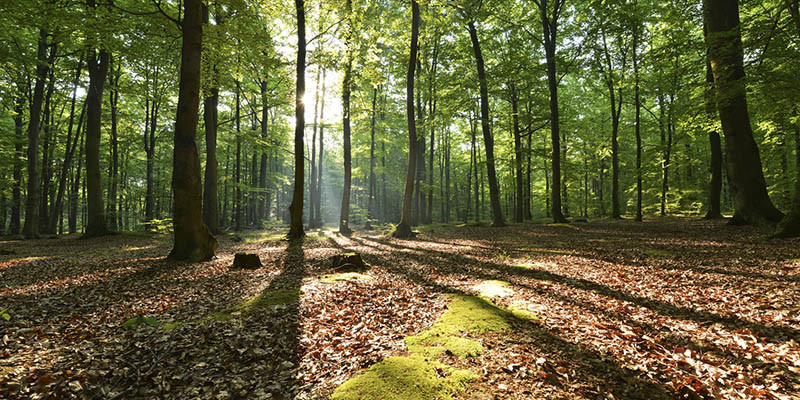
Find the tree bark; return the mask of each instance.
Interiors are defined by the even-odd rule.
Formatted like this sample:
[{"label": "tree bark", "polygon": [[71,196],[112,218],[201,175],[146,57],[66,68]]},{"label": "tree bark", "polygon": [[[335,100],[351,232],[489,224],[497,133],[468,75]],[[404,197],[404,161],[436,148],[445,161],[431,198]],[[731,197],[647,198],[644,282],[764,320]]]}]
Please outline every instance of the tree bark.
[{"label": "tree bark", "polygon": [[351,145],[351,113],[350,108],[352,69],[353,58],[352,49],[352,36],[353,32],[352,19],[351,1],[347,0],[346,7],[347,18],[349,22],[347,28],[347,37],[345,38],[346,56],[346,63],[344,75],[342,92],[343,136],[344,180],[343,184],[341,208],[339,223],[339,233],[345,235],[349,235],[353,232],[349,227],[349,218],[350,198],[352,174]]},{"label": "tree bark", "polygon": [[399,238],[407,238],[412,235],[411,224],[411,204],[414,186],[414,178],[416,174],[417,154],[416,145],[417,141],[416,124],[416,120],[414,106],[414,81],[417,56],[420,18],[420,13],[419,6],[416,0],[412,0],[412,26],[409,61],[406,80],[406,110],[409,135],[409,146],[407,172],[402,207],[401,220],[392,235]]},{"label": "tree bark", "polygon": [[296,121],[294,143],[294,154],[295,158],[293,198],[289,208],[290,220],[290,230],[287,236],[292,239],[298,239],[305,236],[303,225],[304,167],[304,147],[303,138],[305,126],[304,114],[305,110],[303,99],[305,92],[306,44],[304,0],[295,0],[297,18],[298,42],[297,63],[297,78],[295,102],[295,115]]},{"label": "tree bark", "polygon": [[[722,168],[722,157],[721,140],[719,132],[714,129],[708,131],[711,157],[710,170],[709,198],[708,209],[704,219],[719,219],[723,217],[721,213]],[[708,54],[706,56],[706,79],[707,87],[705,93],[705,111],[710,121],[716,121],[718,117],[718,112],[714,97],[714,78]],[[704,33],[706,33],[705,24],[704,26]]]},{"label": "tree bark", "polygon": [[102,97],[110,61],[110,53],[103,49],[89,49],[87,63],[89,74],[89,87],[86,98],[87,105],[86,138],[86,145],[85,149],[86,155],[87,214],[86,229],[83,237],[87,238],[107,235],[111,233],[108,227],[103,202],[99,154],[101,134]]},{"label": "tree bark", "polygon": [[539,0],[540,19],[543,29],[543,42],[546,58],[549,94],[551,137],[552,147],[551,151],[552,173],[552,182],[551,187],[556,188],[550,192],[552,197],[551,206],[551,215],[555,223],[562,223],[567,221],[562,212],[561,195],[560,189],[561,183],[560,129],[558,95],[558,78],[556,68],[557,25],[561,10],[566,0],[554,0],[552,18],[548,12],[548,0]]},{"label": "tree bark", "polygon": [[[110,138],[111,154],[111,165],[109,169],[109,188],[108,193],[107,224],[109,229],[113,231],[118,229],[117,196],[118,191],[119,165],[118,140],[118,108],[119,94],[118,85],[121,73],[121,65],[117,65],[115,72],[113,67],[110,67],[111,71],[109,78],[109,99],[111,122]],[[113,64],[113,57],[111,57],[110,64]]]},{"label": "tree bark", "polygon": [[48,32],[44,29],[40,29],[37,47],[37,58],[36,77],[32,100],[30,104],[28,130],[27,167],[28,171],[27,194],[25,209],[25,221],[22,234],[27,239],[39,238],[39,175],[38,166],[39,138],[42,106],[44,95],[45,81],[56,54],[55,45],[51,48],[49,57],[47,53],[48,44],[47,40]]},{"label": "tree bark", "polygon": [[317,171],[317,181],[316,198],[314,202],[315,206],[315,219],[314,227],[320,227],[323,225],[323,221],[321,211],[321,196],[323,176],[323,165],[324,143],[324,120],[325,98],[326,89],[325,84],[325,78],[326,72],[323,68],[322,77],[322,96],[320,108],[319,147],[317,161],[318,166]]},{"label": "tree bark", "polygon": [[23,135],[23,129],[24,125],[23,118],[23,112],[25,97],[21,87],[18,85],[18,91],[15,98],[14,107],[15,142],[14,146],[15,148],[13,164],[13,172],[12,205],[9,226],[9,234],[14,235],[20,234],[21,230],[21,215],[22,202],[21,189],[22,181]]},{"label": "tree bark", "polygon": [[[203,189],[203,207],[202,212],[203,220],[211,233],[215,235],[220,232],[218,201],[218,165],[216,153],[217,145],[219,88],[213,84],[208,93],[208,96],[204,98],[203,113],[205,132],[206,161],[204,174]],[[209,12],[208,7],[203,5],[203,23],[209,25]],[[209,81],[214,83],[218,82],[218,71],[215,64],[211,69],[213,75]],[[219,24],[219,17],[217,21]]]},{"label": "tree bark", "polygon": [[[261,191],[259,195],[258,208],[258,218],[260,223],[261,223],[268,218],[267,199],[266,194],[268,189],[267,186],[267,179],[268,157],[266,151],[262,151],[259,170],[259,187]],[[262,139],[267,141],[269,136],[269,127],[268,123],[269,117],[269,104],[267,92],[267,80],[261,82],[262,105],[261,128]]]},{"label": "tree bark", "polygon": [[734,206],[734,214],[731,224],[773,225],[783,219],[783,214],[774,206],[767,193],[759,150],[753,136],[746,98],[745,78],[739,16],[738,0],[704,0],[704,16],[708,29],[707,44],[715,83],[717,103],[726,146],[727,166]]},{"label": "tree bark", "polygon": [[[636,159],[637,201],[635,221],[643,221],[642,209],[643,191],[642,184],[642,170],[641,166],[642,156],[641,117],[640,81],[638,52],[640,27],[637,20],[634,25],[632,50],[634,73],[635,123],[636,149]],[[636,6],[635,0],[633,5]]]},{"label": "tree bark", "polygon": [[370,157],[369,186],[368,209],[367,223],[366,224],[368,228],[371,227],[371,220],[376,216],[376,188],[375,165],[376,164],[375,157],[375,132],[377,100],[378,89],[374,87],[373,92],[372,107],[370,125]]},{"label": "tree bark", "polygon": [[476,61],[479,81],[481,102],[480,106],[481,114],[481,125],[483,133],[487,167],[487,178],[489,186],[492,217],[493,221],[491,226],[498,227],[506,226],[505,225],[500,204],[500,196],[496,173],[494,155],[494,141],[490,129],[489,118],[488,90],[484,62],[474,21],[470,21],[468,26],[472,43],[473,50]]},{"label": "tree bark", "polygon": [[515,222],[522,222],[524,213],[523,172],[522,148],[521,133],[519,123],[519,101],[517,89],[514,83],[509,84],[512,112],[513,131],[515,162],[515,174],[516,190],[514,216]]},{"label": "tree bark", "polygon": [[200,92],[200,77],[203,35],[202,0],[184,0],[184,17],[182,23],[182,39],[179,93],[175,126],[172,181],[173,205],[174,246],[169,255],[170,258],[195,262],[211,259],[215,254],[218,243],[202,219],[202,190],[200,166],[196,143],[196,133]]}]

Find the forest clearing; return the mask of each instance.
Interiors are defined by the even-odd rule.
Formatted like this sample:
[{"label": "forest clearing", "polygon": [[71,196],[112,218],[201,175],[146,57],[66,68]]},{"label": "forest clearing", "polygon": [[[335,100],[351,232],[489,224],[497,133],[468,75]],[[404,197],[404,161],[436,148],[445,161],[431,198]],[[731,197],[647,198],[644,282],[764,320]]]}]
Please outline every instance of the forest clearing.
[{"label": "forest clearing", "polygon": [[[459,332],[455,335],[478,342],[478,349],[467,356],[456,345],[432,357],[445,366],[430,379],[446,381],[445,367],[472,373],[452,394],[457,399],[574,398],[723,398],[794,399],[800,389],[800,249],[797,240],[762,242],[763,230],[727,226],[720,222],[672,218],[639,222],[599,220],[584,224],[522,224],[505,227],[425,225],[417,240],[400,240],[375,232],[358,232],[350,238],[326,231],[314,232],[301,244],[277,240],[278,235],[255,231],[242,234],[241,243],[222,235],[218,259],[198,264],[165,262],[170,243],[167,236],[125,235],[82,241],[67,239],[0,243],[2,249],[17,253],[0,257],[1,299],[12,319],[3,322],[0,395],[5,398],[327,398],[342,384],[386,360],[412,356],[407,338],[425,332],[451,308],[452,295],[479,300],[508,323],[498,331]],[[371,268],[361,273],[332,275],[331,256],[350,251],[360,252]],[[234,251],[258,253],[265,266],[251,271],[230,269]],[[267,299],[252,309],[238,306],[258,296]],[[399,373],[395,385],[410,385],[414,381]],[[370,392],[358,398],[402,398]],[[136,317],[153,318],[131,326],[123,326]]]}]

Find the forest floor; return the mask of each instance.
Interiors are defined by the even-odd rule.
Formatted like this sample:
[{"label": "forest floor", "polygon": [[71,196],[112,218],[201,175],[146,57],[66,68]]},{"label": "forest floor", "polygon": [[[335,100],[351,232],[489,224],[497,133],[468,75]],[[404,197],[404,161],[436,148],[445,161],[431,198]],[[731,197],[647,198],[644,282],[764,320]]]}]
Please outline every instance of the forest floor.
[{"label": "forest floor", "polygon": [[[480,346],[468,357],[451,350],[427,354],[437,360],[422,365],[423,372],[438,376],[404,382],[406,391],[429,381],[436,387],[417,398],[452,395],[456,399],[593,399],[721,398],[800,399],[800,240],[762,240],[768,232],[749,227],[729,227],[722,222],[671,218],[636,222],[599,220],[584,224],[517,224],[506,227],[439,225],[421,227],[416,240],[396,240],[376,231],[359,231],[349,238],[325,230],[311,231],[303,243],[282,241],[278,232],[252,232],[221,236],[217,260],[199,264],[166,262],[171,237],[127,234],[88,240],[70,238],[0,242],[0,250],[15,253],[0,256],[0,398],[201,398],[324,399],[343,383],[366,372],[380,373],[381,361],[415,360],[407,338],[443,324],[447,309],[465,298],[501,319],[494,328],[447,333]],[[359,251],[371,268],[360,275],[331,275],[331,257],[344,251]],[[230,269],[235,252],[258,253],[265,267],[250,271]],[[456,371],[470,371],[459,384],[444,385]]]}]

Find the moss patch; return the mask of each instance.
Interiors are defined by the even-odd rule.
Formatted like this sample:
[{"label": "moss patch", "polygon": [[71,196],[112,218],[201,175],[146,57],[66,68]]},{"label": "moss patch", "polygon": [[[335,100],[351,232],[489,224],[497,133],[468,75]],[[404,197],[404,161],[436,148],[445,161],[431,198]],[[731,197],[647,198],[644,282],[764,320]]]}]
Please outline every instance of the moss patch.
[{"label": "moss patch", "polygon": [[263,293],[258,295],[235,306],[213,314],[210,319],[222,321],[227,321],[239,315],[254,312],[265,307],[279,305],[290,304],[298,301],[300,292],[298,290],[281,289]]},{"label": "moss patch", "polygon": [[346,273],[340,273],[324,275],[319,278],[320,282],[325,283],[332,283],[342,281],[357,280],[366,281],[375,279],[371,276],[354,272],[350,272]]},{"label": "moss patch", "polygon": [[363,373],[349,380],[337,388],[331,396],[331,400],[371,400],[375,399],[390,400],[444,400],[451,399],[453,394],[465,389],[468,383],[477,376],[469,370],[458,370],[436,361],[430,361],[418,355],[413,355],[409,357],[390,357],[374,365]]},{"label": "moss patch", "polygon": [[509,288],[509,282],[496,280],[488,280],[472,287],[479,292],[481,296],[492,298],[497,297],[505,297],[513,294],[513,290]]},{"label": "moss patch", "polygon": [[521,264],[513,265],[514,268],[528,269],[530,270],[541,269],[545,269],[547,266],[547,264],[542,262],[532,262],[528,263],[525,263]]},{"label": "moss patch", "polygon": [[645,255],[657,257],[667,257],[673,255],[669,252],[664,250],[652,249],[646,249],[642,251]]},{"label": "moss patch", "polygon": [[433,357],[449,352],[461,358],[480,355],[483,350],[482,345],[477,341],[457,336],[464,332],[496,332],[512,328],[507,319],[512,315],[506,311],[496,306],[490,301],[479,297],[454,295],[449,308],[431,328],[416,335],[405,338],[405,343],[411,352]]},{"label": "moss patch", "polygon": [[509,309],[514,317],[523,320],[528,320],[530,321],[542,319],[537,315],[529,311],[528,304],[527,302],[516,302],[510,306]]}]

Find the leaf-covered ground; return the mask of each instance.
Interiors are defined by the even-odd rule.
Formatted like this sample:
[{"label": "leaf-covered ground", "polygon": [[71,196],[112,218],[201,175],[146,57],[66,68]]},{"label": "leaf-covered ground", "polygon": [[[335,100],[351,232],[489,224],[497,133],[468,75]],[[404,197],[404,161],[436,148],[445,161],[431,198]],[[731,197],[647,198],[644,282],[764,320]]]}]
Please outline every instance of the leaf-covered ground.
[{"label": "leaf-covered ground", "polygon": [[[0,398],[202,398],[321,399],[329,397],[338,386],[388,357],[409,355],[404,339],[427,330],[446,311],[451,295],[483,295],[499,307],[533,317],[516,319],[502,332],[463,332],[485,349],[479,356],[462,358],[446,351],[437,359],[449,367],[472,371],[477,377],[453,397],[464,399],[575,398],[598,399],[716,398],[731,399],[800,399],[800,240],[762,241],[765,231],[687,219],[661,219],[644,222],[606,221],[568,225],[522,224],[499,229],[480,226],[427,226],[415,240],[396,240],[375,232],[359,232],[349,238],[322,231],[311,232],[303,243],[287,243],[273,234],[257,233],[220,237],[219,259],[200,264],[166,262],[170,237],[124,235],[88,240],[0,241],[0,249],[16,253],[0,256],[0,363]],[[329,258],[346,250],[361,252],[371,268],[362,275],[334,277]],[[257,252],[265,267],[253,271],[231,270],[234,252]]]}]

